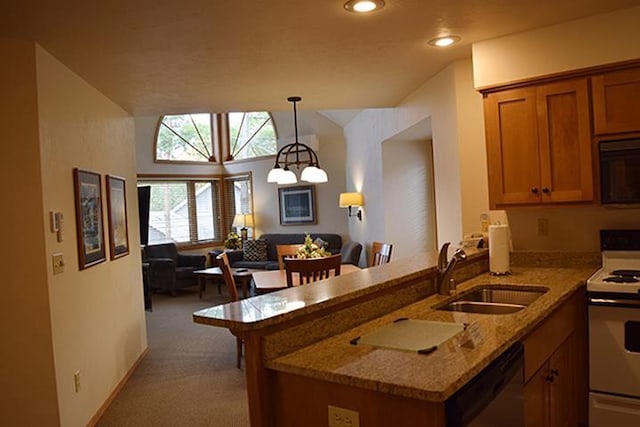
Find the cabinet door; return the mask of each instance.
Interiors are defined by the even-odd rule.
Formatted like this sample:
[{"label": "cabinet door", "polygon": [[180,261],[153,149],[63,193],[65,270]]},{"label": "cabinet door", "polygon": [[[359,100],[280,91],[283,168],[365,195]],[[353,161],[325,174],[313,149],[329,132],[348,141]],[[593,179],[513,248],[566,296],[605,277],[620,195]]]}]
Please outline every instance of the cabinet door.
[{"label": "cabinet door", "polygon": [[538,140],[538,131],[536,113],[536,95],[535,88],[523,88],[488,94],[484,99],[488,165],[489,188],[491,205],[535,203],[540,202],[540,188]]},{"label": "cabinet door", "polygon": [[541,190],[543,203],[589,201],[593,201],[592,148],[591,148],[588,86],[586,78],[543,85],[537,88],[537,106],[539,131]]},{"label": "cabinet door", "polygon": [[526,384],[523,391],[525,423],[525,427],[544,427],[549,425],[549,377],[549,362],[543,364],[541,368],[534,374]]},{"label": "cabinet door", "polygon": [[597,135],[628,132],[640,131],[640,68],[611,72],[593,77],[592,82],[594,125],[594,130]]},{"label": "cabinet door", "polygon": [[550,425],[553,427],[572,427],[577,425],[577,396],[575,360],[576,356],[576,349],[575,332],[560,346],[549,360],[549,373],[551,377],[549,399],[550,397]]}]

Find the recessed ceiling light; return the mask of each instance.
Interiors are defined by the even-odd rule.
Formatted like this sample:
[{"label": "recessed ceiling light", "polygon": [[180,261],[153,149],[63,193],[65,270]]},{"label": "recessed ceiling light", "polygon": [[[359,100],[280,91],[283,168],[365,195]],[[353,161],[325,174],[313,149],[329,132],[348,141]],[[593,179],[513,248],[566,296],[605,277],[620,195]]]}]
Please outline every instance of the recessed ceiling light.
[{"label": "recessed ceiling light", "polygon": [[377,10],[381,9],[386,3],[382,0],[349,0],[344,4],[344,8],[350,12],[363,13],[371,12]]},{"label": "recessed ceiling light", "polygon": [[428,44],[438,47],[446,47],[458,42],[461,40],[461,37],[453,35],[448,35],[450,36],[445,36],[436,38],[429,40]]}]

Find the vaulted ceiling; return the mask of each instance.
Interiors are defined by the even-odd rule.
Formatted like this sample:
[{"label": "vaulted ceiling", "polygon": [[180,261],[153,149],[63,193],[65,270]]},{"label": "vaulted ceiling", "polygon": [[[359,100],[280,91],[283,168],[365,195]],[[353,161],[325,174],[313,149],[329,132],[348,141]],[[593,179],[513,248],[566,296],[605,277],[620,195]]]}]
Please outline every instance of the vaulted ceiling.
[{"label": "vaulted ceiling", "polygon": [[[3,2],[0,18],[0,36],[34,40],[92,85],[132,114],[137,115],[206,111],[288,110],[286,98],[292,95],[302,95],[301,109],[328,110],[394,106],[426,80],[456,59],[470,56],[470,47],[473,42],[638,5],[639,0],[455,0],[386,0],[386,8],[368,15],[357,15],[343,10],[343,0],[271,0],[267,1],[215,0],[104,0],[97,2],[82,0],[24,0]],[[461,35],[462,43],[440,51],[428,45],[427,40],[444,33]]]}]

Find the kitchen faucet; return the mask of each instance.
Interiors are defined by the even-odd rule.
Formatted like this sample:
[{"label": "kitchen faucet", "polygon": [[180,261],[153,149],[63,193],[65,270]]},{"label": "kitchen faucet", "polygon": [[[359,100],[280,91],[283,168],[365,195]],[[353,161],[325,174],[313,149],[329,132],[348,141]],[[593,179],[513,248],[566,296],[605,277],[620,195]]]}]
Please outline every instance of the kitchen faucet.
[{"label": "kitchen faucet", "polygon": [[458,261],[463,261],[467,258],[466,254],[462,248],[458,248],[455,252],[451,260],[447,261],[448,253],[450,242],[446,242],[442,246],[439,253],[436,280],[436,284],[437,292],[442,295],[450,295],[451,291],[455,291],[455,283],[451,276],[451,272]]}]

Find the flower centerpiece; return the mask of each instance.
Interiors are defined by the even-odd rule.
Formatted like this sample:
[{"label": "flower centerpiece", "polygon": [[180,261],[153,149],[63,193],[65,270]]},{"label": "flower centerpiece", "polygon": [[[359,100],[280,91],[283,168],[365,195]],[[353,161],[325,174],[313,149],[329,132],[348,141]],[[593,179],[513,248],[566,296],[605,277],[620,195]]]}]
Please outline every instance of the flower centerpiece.
[{"label": "flower centerpiece", "polygon": [[240,249],[242,246],[242,242],[240,237],[237,233],[233,232],[229,232],[224,242],[224,247],[228,249]]},{"label": "flower centerpiece", "polygon": [[325,257],[331,255],[331,253],[325,250],[324,245],[314,242],[311,237],[309,233],[306,233],[305,240],[304,244],[300,247],[296,253],[296,258],[301,259],[308,259]]}]

